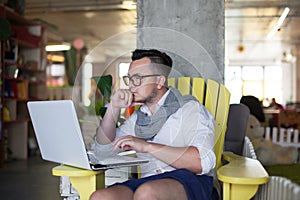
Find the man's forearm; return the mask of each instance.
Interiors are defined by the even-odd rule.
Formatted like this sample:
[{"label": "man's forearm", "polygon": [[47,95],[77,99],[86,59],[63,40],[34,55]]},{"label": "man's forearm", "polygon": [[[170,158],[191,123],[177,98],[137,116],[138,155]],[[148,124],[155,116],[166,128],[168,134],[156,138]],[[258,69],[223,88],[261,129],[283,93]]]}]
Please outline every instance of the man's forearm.
[{"label": "man's forearm", "polygon": [[189,170],[194,173],[200,173],[202,172],[201,161],[199,155],[199,153],[196,147],[173,147],[152,143],[150,143],[147,149],[147,152],[159,159],[175,168],[185,168]]},{"label": "man's forearm", "polygon": [[98,129],[96,137],[98,143],[101,144],[106,144],[110,143],[115,139],[116,131],[116,124],[118,117],[120,109],[118,108],[114,108],[110,103],[103,118]]}]

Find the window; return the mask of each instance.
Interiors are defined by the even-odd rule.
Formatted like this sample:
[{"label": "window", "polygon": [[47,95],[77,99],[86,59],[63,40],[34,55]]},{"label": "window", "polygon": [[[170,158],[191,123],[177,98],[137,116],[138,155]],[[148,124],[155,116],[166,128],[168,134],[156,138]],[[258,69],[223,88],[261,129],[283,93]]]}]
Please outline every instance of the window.
[{"label": "window", "polygon": [[281,67],[277,66],[266,66],[265,69],[265,89],[264,87],[265,93],[265,97],[275,98],[277,102],[283,102],[282,91],[282,72]]},{"label": "window", "polygon": [[225,84],[231,93],[231,103],[239,103],[242,96],[245,95],[252,95],[262,100],[270,99],[274,97],[280,102],[284,100],[282,96],[283,95],[282,86],[282,70],[281,66],[229,66],[225,68]]},{"label": "window", "polygon": [[[82,70],[83,76],[82,74],[83,80],[82,79],[83,83],[82,91],[83,97],[83,103],[85,106],[89,106],[91,102],[91,92],[95,92],[93,91],[92,90],[92,79],[91,81],[93,66],[91,63],[84,63],[84,65]],[[95,85],[94,87],[96,87]]]},{"label": "window", "polygon": [[233,66],[231,67],[226,67],[225,74],[225,84],[228,89],[231,93],[231,102],[235,103],[239,102],[242,96],[242,78],[241,71],[242,73],[241,67],[237,66]]},{"label": "window", "polygon": [[125,63],[123,62],[119,64],[118,69],[120,81],[120,89],[123,89],[128,88],[123,81],[122,77],[126,75],[127,75],[130,64],[131,63]]},{"label": "window", "polygon": [[264,76],[263,67],[257,66],[244,66],[246,67],[242,67],[242,83],[243,81],[242,90],[242,95],[244,96],[248,95],[252,95],[260,99],[263,99],[264,94],[263,79]]}]

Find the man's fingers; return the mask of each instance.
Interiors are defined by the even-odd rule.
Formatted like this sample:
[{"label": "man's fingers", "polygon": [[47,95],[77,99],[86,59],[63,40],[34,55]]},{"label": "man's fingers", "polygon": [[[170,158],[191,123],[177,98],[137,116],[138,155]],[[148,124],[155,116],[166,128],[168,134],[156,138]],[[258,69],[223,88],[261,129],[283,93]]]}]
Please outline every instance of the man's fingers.
[{"label": "man's fingers", "polygon": [[131,92],[129,97],[127,106],[131,106],[131,105],[133,102],[133,94]]},{"label": "man's fingers", "polygon": [[126,105],[124,106],[129,106],[131,104],[132,100],[132,93],[128,90],[122,90],[121,93],[122,95],[120,97],[121,101],[124,101],[122,102]]},{"label": "man's fingers", "polygon": [[141,102],[133,102],[130,104],[131,107],[136,106],[140,106],[145,104]]},{"label": "man's fingers", "polygon": [[120,95],[119,96],[121,100],[124,100],[125,99],[125,95],[124,92],[120,92]]}]

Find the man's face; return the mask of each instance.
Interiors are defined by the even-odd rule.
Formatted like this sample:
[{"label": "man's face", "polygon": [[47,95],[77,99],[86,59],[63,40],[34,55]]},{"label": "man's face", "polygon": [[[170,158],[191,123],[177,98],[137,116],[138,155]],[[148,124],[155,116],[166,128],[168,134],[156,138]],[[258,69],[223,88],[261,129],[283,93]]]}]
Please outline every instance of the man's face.
[{"label": "man's face", "polygon": [[[141,102],[145,103],[152,102],[153,100],[157,95],[157,80],[158,76],[148,76],[150,77],[145,77],[140,79],[141,83],[139,86],[136,86],[130,81],[129,87],[134,97],[134,101],[137,102]],[[138,76],[142,77],[148,75],[154,75],[153,66],[151,69],[151,62],[149,58],[141,58],[143,59],[136,60],[131,63],[129,68],[128,75],[130,77]]]}]

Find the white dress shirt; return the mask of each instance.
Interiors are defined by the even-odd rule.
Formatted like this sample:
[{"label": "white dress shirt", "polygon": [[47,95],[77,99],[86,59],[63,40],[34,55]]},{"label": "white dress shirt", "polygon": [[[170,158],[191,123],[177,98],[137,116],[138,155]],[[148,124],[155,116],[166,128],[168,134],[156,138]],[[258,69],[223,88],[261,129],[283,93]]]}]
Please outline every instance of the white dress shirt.
[{"label": "white dress shirt", "polygon": [[[214,152],[214,119],[207,109],[199,103],[195,101],[190,101],[184,105],[168,118],[166,122],[154,138],[150,142],[176,147],[182,147],[193,146],[198,149],[202,167],[202,174],[212,175],[216,160]],[[142,164],[141,167],[142,177],[143,177],[169,171],[176,169],[152,156],[153,155],[142,153],[136,153],[140,157],[146,157],[151,161],[146,164]],[[117,130],[116,134],[116,138],[127,135],[135,136],[135,123],[138,115],[134,112]],[[112,145],[101,145],[96,142],[95,147],[96,152],[103,152],[111,150]],[[168,91],[158,103],[155,110],[158,110],[165,100],[168,93]],[[147,106],[143,105],[140,109],[149,115],[152,115]]]}]

